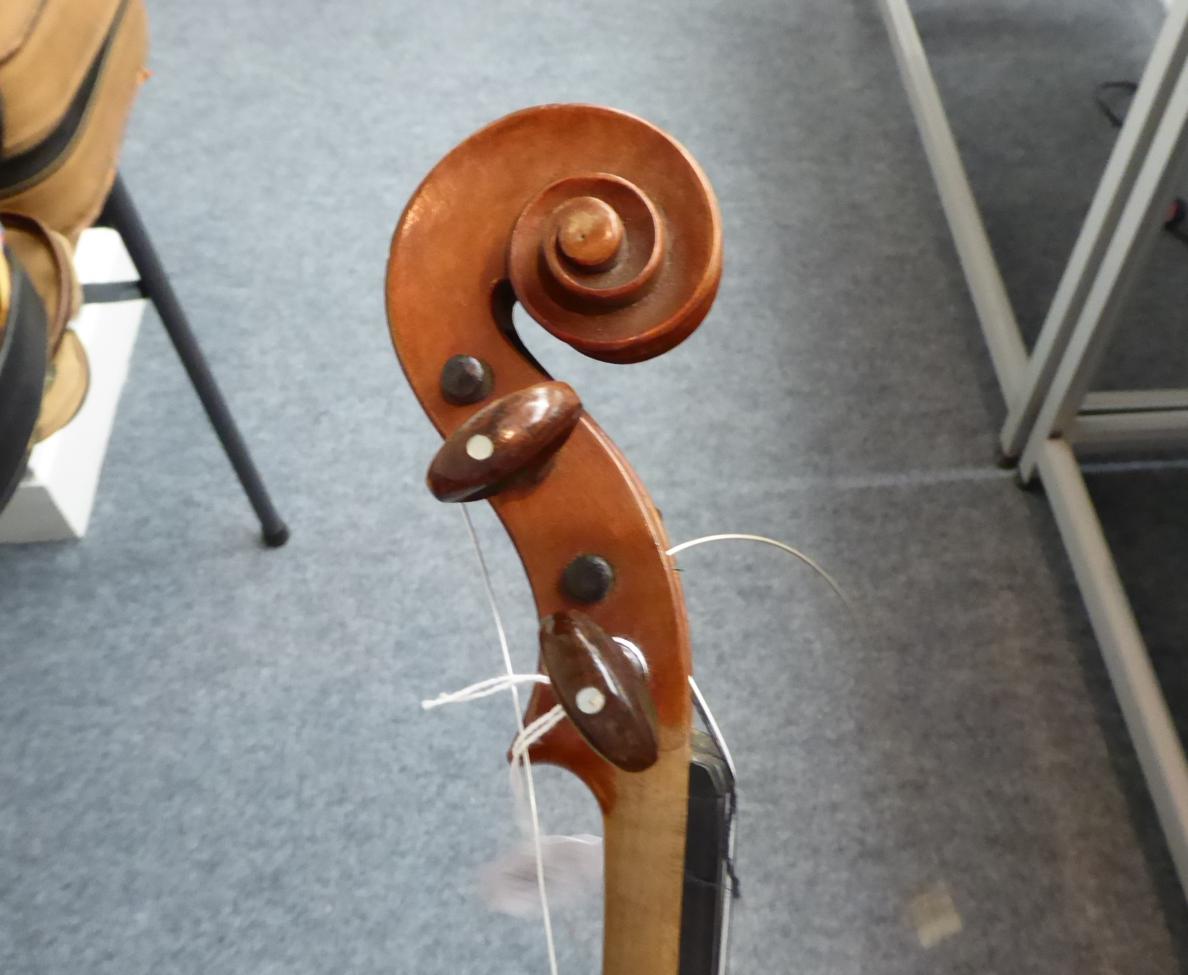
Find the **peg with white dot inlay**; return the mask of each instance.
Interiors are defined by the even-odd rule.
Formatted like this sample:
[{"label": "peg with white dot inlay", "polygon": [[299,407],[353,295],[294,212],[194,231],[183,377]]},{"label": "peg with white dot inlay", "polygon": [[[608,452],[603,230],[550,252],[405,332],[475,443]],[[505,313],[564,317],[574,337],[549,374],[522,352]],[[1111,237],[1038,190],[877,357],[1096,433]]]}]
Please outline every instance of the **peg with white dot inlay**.
[{"label": "peg with white dot inlay", "polygon": [[427,481],[434,496],[443,501],[471,501],[489,497],[516,484],[525,483],[541,472],[554,453],[565,443],[581,416],[581,402],[570,386],[561,382],[549,381],[535,384],[497,398],[466,419],[443,443],[429,469]]},{"label": "peg with white dot inlay", "polygon": [[656,710],[646,678],[631,650],[609,635],[587,614],[574,610],[555,613],[542,620],[540,635],[542,667],[550,678],[552,689],[570,720],[592,748],[613,765],[628,772],[642,771],[655,763],[659,754]]}]

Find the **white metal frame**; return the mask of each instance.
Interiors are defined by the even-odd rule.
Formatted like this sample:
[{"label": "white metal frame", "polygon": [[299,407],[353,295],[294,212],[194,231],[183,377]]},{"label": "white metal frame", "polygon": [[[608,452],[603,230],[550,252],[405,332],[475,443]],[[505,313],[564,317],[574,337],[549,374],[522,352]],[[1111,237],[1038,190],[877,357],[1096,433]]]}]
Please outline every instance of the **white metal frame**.
[{"label": "white metal frame", "polygon": [[1183,886],[1188,891],[1188,764],[1073,449],[1119,450],[1188,443],[1188,389],[1092,393],[1088,390],[1142,267],[1160,230],[1175,181],[1188,169],[1188,0],[1173,0],[1031,355],[1027,354],[907,0],[878,0],[1008,412],[999,440],[1004,458],[1018,461],[1022,480],[1038,476],[1044,485]]}]

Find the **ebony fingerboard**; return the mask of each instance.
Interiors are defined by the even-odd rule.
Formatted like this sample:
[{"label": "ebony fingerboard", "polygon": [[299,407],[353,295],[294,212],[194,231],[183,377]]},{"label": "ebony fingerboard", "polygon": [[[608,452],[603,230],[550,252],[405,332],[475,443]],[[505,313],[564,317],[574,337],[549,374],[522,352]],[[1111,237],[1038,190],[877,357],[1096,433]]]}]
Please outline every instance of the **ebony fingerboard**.
[{"label": "ebony fingerboard", "polygon": [[729,867],[733,824],[734,784],[733,777],[721,753],[708,735],[695,731],[693,735],[689,785],[687,836],[680,950],[680,975],[724,975],[726,968],[727,934],[732,885]]}]

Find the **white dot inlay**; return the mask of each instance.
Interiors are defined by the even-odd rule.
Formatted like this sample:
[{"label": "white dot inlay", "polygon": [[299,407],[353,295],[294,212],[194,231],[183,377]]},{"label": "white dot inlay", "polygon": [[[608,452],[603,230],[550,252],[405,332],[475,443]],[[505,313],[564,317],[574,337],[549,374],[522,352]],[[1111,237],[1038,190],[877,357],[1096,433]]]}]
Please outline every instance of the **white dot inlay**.
[{"label": "white dot inlay", "polygon": [[494,452],[494,443],[490,437],[481,434],[477,434],[470,437],[466,444],[466,452],[468,456],[475,460],[482,461],[490,458]]},{"label": "white dot inlay", "polygon": [[581,712],[588,715],[593,715],[599,713],[605,705],[605,696],[597,687],[588,686],[579,690],[576,696],[576,705]]}]

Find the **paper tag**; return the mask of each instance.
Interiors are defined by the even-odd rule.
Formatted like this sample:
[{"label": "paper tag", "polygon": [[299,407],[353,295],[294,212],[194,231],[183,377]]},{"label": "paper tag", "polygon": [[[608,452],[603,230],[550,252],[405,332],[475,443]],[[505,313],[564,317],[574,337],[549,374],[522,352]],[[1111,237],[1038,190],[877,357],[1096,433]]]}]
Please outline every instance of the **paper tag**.
[{"label": "paper tag", "polygon": [[[576,903],[600,890],[602,883],[602,841],[600,837],[585,834],[573,836],[541,836],[541,849],[544,877],[550,907]],[[534,844],[529,839],[481,869],[480,887],[484,901],[490,909],[521,918],[540,917],[541,911]]]},{"label": "paper tag", "polygon": [[942,882],[937,882],[908,902],[907,912],[909,921],[915,929],[920,945],[927,950],[963,931],[963,922],[947,886]]}]

